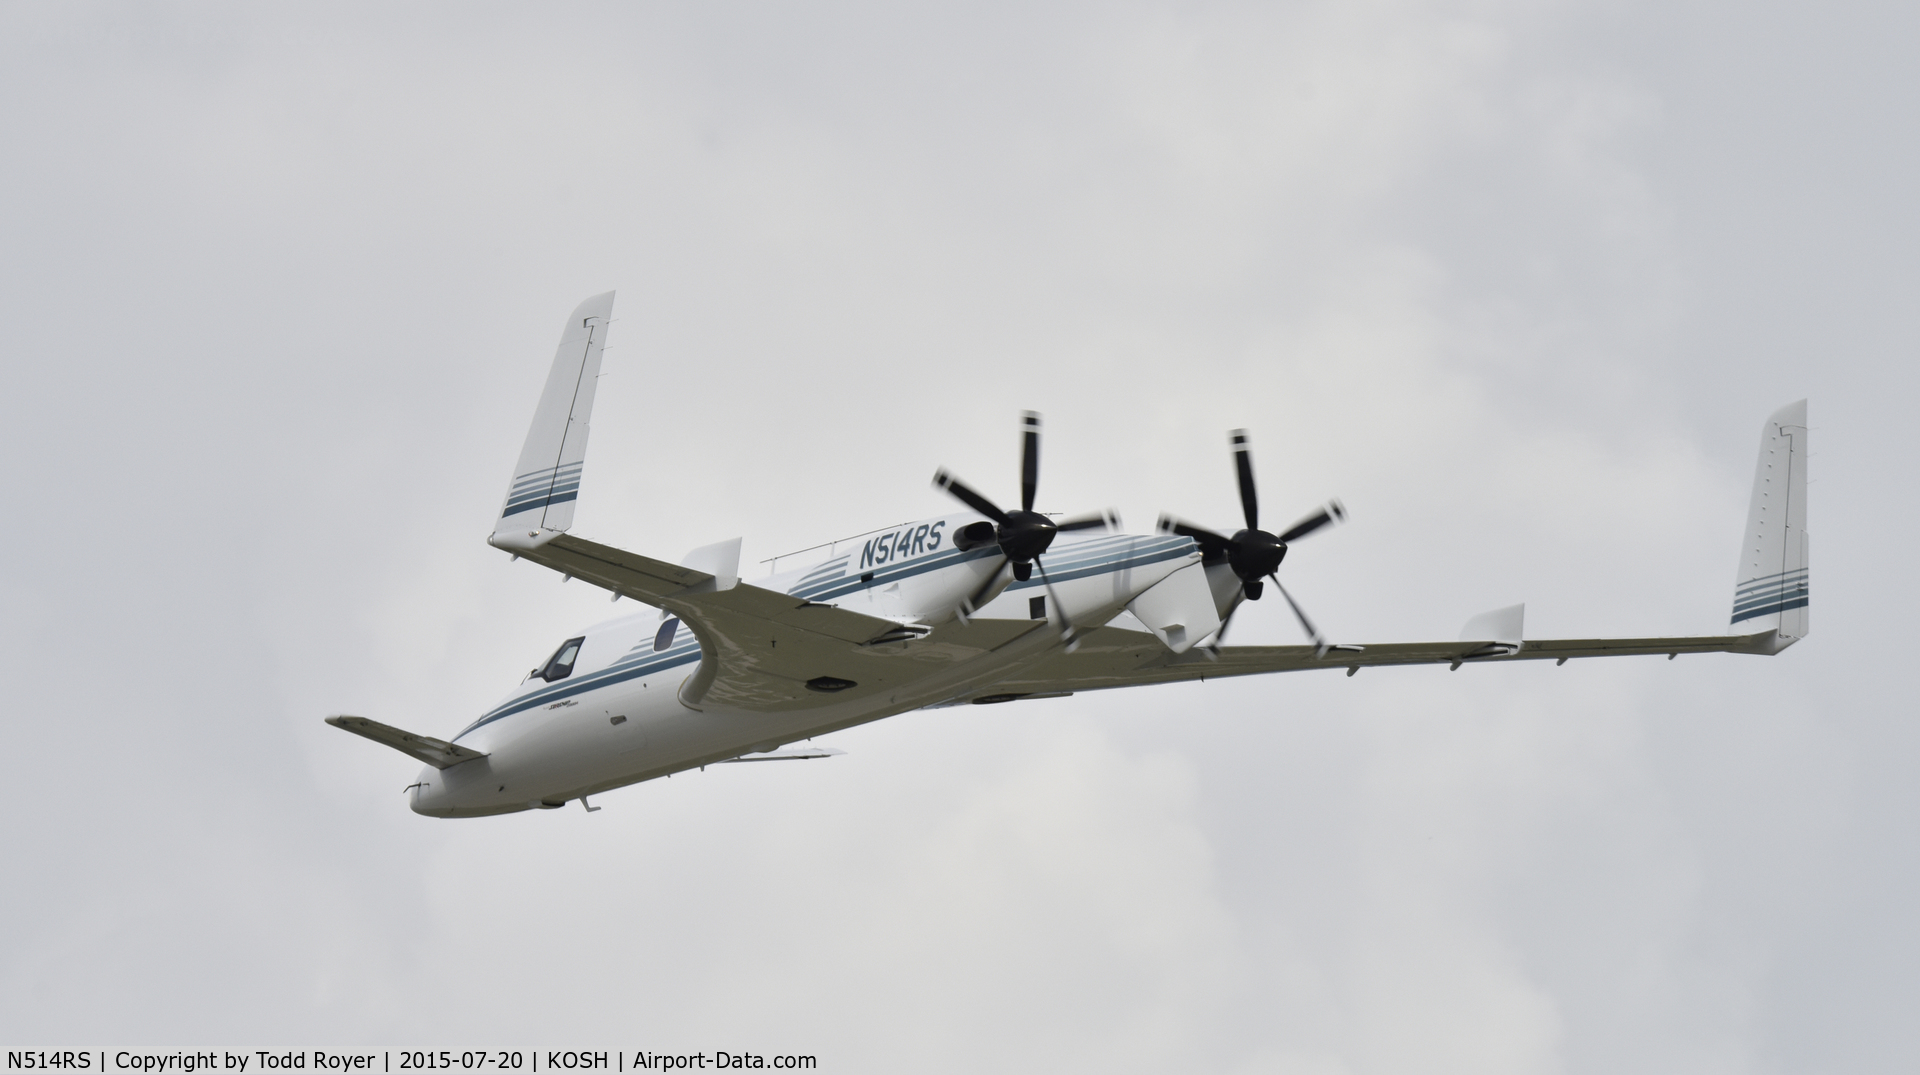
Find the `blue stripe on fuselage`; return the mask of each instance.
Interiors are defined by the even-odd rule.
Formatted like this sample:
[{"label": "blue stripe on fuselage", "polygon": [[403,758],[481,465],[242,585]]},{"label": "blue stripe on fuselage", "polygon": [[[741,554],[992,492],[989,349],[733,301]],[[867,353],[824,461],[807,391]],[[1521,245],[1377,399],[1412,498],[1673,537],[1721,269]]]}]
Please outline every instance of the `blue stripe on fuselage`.
[{"label": "blue stripe on fuselage", "polygon": [[566,680],[505,703],[484,715],[454,737],[454,741],[493,721],[574,695],[639,678],[697,661],[701,655],[697,642],[691,638],[664,653],[648,655],[638,660],[627,657],[604,669]]},{"label": "blue stripe on fuselage", "polygon": [[[1128,536],[1099,539],[1064,547],[1046,562],[1049,575],[1057,582],[1161,562],[1187,555],[1195,545],[1190,538],[1140,538]],[[844,577],[799,585],[790,594],[818,602],[873,586],[883,585],[969,561],[1000,555],[998,546],[988,545],[965,551],[948,550],[872,571],[870,579]],[[1044,585],[1037,574],[1027,582],[1014,582],[1009,590]]]}]

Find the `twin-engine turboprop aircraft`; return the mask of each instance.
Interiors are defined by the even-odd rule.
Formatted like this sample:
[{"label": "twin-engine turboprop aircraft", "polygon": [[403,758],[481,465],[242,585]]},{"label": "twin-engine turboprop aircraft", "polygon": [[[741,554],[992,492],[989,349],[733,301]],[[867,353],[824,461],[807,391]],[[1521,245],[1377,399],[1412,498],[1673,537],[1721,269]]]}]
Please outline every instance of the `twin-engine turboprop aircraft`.
[{"label": "twin-engine turboprop aircraft", "polygon": [[[1246,526],[1230,536],[1163,516],[1158,535],[1120,534],[1110,513],[1057,521],[1036,512],[1040,421],[1024,416],[1020,509],[1011,511],[942,470],[934,480],[969,510],[867,533],[776,561],[774,575],[756,584],[739,579],[739,538],[694,550],[675,565],[572,535],[590,416],[614,295],[590,298],[570,315],[490,545],[658,610],[613,619],[568,638],[505,699],[448,740],[428,738],[352,715],[326,720],[427,763],[408,791],[414,811],[435,817],[473,817],[564,805],[618,787],[715,763],[821,758],[838,750],[789,744],[914,709],[1070,695],[1079,691],[1262,673],[1385,665],[1448,664],[1697,652],[1776,653],[1808,633],[1805,401],[1781,408],[1766,423],[1742,548],[1731,625],[1744,633],[1704,637],[1547,640],[1523,639],[1521,605],[1475,617],[1456,642],[1329,644],[1280,584],[1277,574],[1290,543],[1345,517],[1336,500],[1278,534],[1261,530],[1246,434],[1236,430],[1232,444]],[[1282,594],[1311,641],[1303,646],[1225,646],[1220,638],[1241,601],[1259,599],[1268,581]]]}]

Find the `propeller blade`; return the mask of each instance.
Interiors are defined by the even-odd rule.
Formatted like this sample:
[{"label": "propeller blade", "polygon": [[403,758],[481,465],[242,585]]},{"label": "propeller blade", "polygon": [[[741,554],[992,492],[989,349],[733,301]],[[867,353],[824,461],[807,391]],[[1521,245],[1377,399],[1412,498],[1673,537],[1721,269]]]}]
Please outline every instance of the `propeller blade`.
[{"label": "propeller blade", "polygon": [[1239,489],[1247,530],[1257,530],[1258,514],[1257,496],[1252,470],[1248,433],[1244,428],[1231,431],[1230,436],[1238,479]]},{"label": "propeller blade", "polygon": [[1041,420],[1038,412],[1022,411],[1023,433],[1022,474],[1022,510],[1031,512],[1036,498],[1039,468],[1040,430]]},{"label": "propeller blade", "polygon": [[1232,546],[1230,539],[1213,531],[1187,523],[1173,516],[1163,514],[1158,521],[1158,529],[1162,532],[1171,533],[1192,538],[1200,544],[1203,552],[1212,555],[1223,552]]},{"label": "propeller blade", "polygon": [[1288,544],[1317,530],[1334,521],[1344,521],[1346,513],[1344,507],[1338,500],[1333,500],[1315,513],[1301,520],[1277,538],[1283,544]]},{"label": "propeller blade", "polygon": [[1324,657],[1329,648],[1323,637],[1291,595],[1279,581],[1276,576],[1268,576],[1292,609],[1315,648],[1317,657]]},{"label": "propeller blade", "polygon": [[1057,521],[1055,525],[1058,531],[1073,531],[1091,529],[1103,529],[1112,530],[1120,528],[1120,521],[1116,511],[1112,509],[1107,509],[1098,513]]},{"label": "propeller blade", "polygon": [[963,483],[948,471],[942,469],[935,474],[934,484],[948,492],[976,511],[1003,525],[1009,521],[1007,514],[986,498]]},{"label": "propeller blade", "polygon": [[1062,627],[1062,637],[1069,653],[1078,648],[1078,634],[1074,626],[1068,618],[1065,608],[1059,601],[1042,562],[1036,557],[1034,563],[1039,570],[1047,594],[1050,610],[1058,614]]},{"label": "propeller blade", "polygon": [[1242,603],[1236,600],[1222,619],[1220,628],[1216,631],[1207,648],[1217,658],[1233,617]]},{"label": "propeller blade", "polygon": [[1000,582],[1007,568],[1008,562],[1003,559],[980,587],[963,600],[957,611],[957,616],[962,624],[968,623],[970,618],[986,601],[989,595]]}]

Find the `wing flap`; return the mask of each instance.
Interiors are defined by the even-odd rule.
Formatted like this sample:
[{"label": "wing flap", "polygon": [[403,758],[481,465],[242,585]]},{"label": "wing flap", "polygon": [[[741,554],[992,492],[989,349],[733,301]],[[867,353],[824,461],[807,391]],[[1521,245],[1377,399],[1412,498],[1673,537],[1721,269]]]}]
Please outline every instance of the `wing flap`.
[{"label": "wing flap", "polygon": [[392,748],[438,769],[444,769],[487,756],[480,752],[441,740],[412,733],[361,717],[348,715],[333,715],[325,718],[326,723]]}]

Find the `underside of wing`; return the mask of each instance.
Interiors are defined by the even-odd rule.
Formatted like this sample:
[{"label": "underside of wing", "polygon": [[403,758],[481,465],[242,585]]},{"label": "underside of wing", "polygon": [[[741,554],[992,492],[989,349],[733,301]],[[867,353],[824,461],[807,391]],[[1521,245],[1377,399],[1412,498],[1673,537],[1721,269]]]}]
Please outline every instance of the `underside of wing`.
[{"label": "underside of wing", "polygon": [[[760,712],[790,711],[876,695],[918,695],[943,676],[964,676],[962,665],[1044,625],[1044,621],[975,620],[970,623],[949,622],[932,629],[898,624],[839,609],[803,605],[798,599],[742,584],[729,591],[668,603],[695,630],[704,651],[700,669],[682,690],[682,700],[698,707],[714,706]],[[872,620],[883,627],[857,642],[834,630],[857,620]],[[806,626],[817,616],[819,628]]]},{"label": "underside of wing", "polygon": [[1075,652],[1056,654],[1016,676],[956,699],[963,702],[1007,701],[1029,696],[1055,696],[1072,692],[1258,674],[1344,668],[1349,674],[1363,667],[1403,665],[1444,664],[1454,668],[1473,663],[1643,655],[1674,655],[1715,652],[1773,654],[1789,642],[1773,630],[1747,635],[1644,638],[1527,640],[1517,642],[1465,641],[1334,646],[1322,655],[1314,646],[1228,646],[1215,651],[1195,649],[1179,654],[1169,653],[1151,634],[1106,626],[1089,632]]},{"label": "underside of wing", "polygon": [[701,642],[701,666],[681,689],[681,699],[690,705],[771,712],[813,708],[838,700],[911,689],[1035,629],[1045,622],[977,619],[967,624],[952,622],[933,628],[896,622],[742,583],[721,589],[715,576],[560,533],[521,543],[505,543],[496,535],[495,544],[566,575],[655,606],[679,617]]}]

